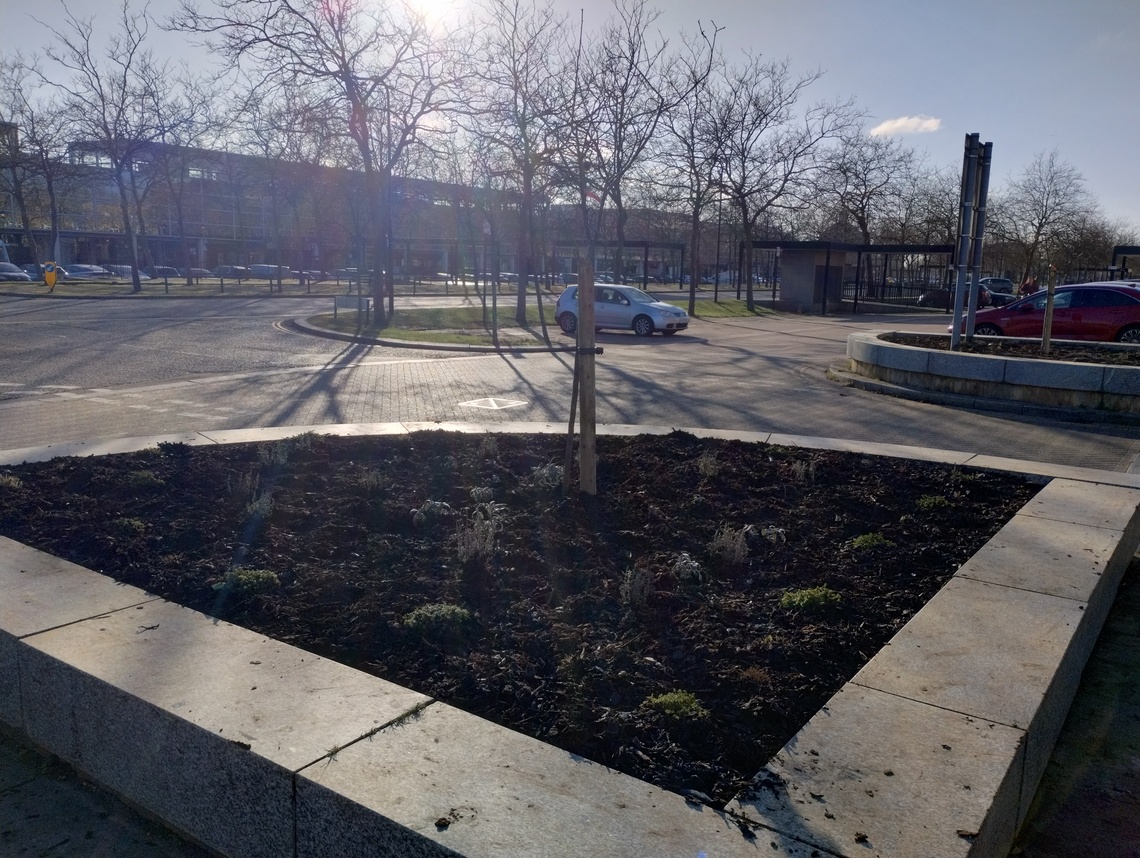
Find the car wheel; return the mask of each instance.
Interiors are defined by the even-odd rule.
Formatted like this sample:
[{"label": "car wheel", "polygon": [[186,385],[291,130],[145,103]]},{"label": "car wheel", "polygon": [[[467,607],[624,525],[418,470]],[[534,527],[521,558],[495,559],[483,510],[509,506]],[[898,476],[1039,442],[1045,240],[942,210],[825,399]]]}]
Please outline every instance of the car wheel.
[{"label": "car wheel", "polygon": [[577,329],[577,321],[575,316],[568,312],[561,315],[558,320],[559,325],[562,331],[567,334],[574,334]]},{"label": "car wheel", "polygon": [[1001,336],[1001,331],[996,325],[986,323],[975,326],[975,334],[986,336]]},{"label": "car wheel", "polygon": [[1132,325],[1121,330],[1116,337],[1117,341],[1126,344],[1140,344],[1140,325]]},{"label": "car wheel", "polygon": [[655,329],[653,321],[647,316],[643,315],[639,315],[633,321],[632,328],[636,335],[640,337],[647,337],[652,335]]},{"label": "car wheel", "polygon": [[663,336],[669,337],[674,335],[679,332],[675,329],[671,330],[666,330],[662,331]]}]

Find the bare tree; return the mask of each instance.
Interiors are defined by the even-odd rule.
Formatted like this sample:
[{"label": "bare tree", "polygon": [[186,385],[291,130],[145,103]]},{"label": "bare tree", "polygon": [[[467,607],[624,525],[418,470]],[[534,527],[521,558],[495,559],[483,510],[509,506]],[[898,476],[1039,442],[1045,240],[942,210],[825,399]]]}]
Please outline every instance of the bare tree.
[{"label": "bare tree", "polygon": [[701,269],[701,237],[704,212],[720,196],[723,158],[713,112],[715,97],[710,81],[710,70],[721,61],[715,52],[715,41],[719,28],[714,27],[712,35],[686,39],[684,51],[671,63],[667,89],[675,96],[676,104],[663,116],[661,145],[655,153],[655,160],[662,168],[658,181],[664,188],[664,196],[685,205],[690,221],[690,271],[688,312],[692,315],[696,309],[696,289]]},{"label": "bare tree", "polygon": [[748,309],[754,309],[752,244],[760,218],[808,205],[821,158],[823,144],[849,130],[857,118],[850,102],[821,102],[797,113],[798,102],[809,86],[820,78],[821,71],[793,77],[787,61],[762,63],[757,57],[744,65],[726,71],[715,106],[718,144],[723,152],[723,189],[739,212],[745,246],[744,274]]},{"label": "bare tree", "polygon": [[[558,80],[565,70],[562,64],[566,34],[564,19],[549,5],[521,0],[486,0],[482,33],[475,55],[472,110],[468,126],[472,134],[498,150],[521,195],[517,228],[518,286],[515,315],[519,325],[526,321],[526,297],[535,250],[536,199],[550,182],[552,162],[560,140],[554,132],[558,108]],[[541,289],[536,289],[540,315],[545,332]]]},{"label": "bare tree", "polygon": [[204,11],[192,0],[183,0],[179,11],[168,24],[174,29],[201,34],[234,62],[250,61],[261,88],[278,89],[285,86],[306,88],[313,103],[325,100],[338,107],[343,130],[356,144],[365,176],[365,189],[379,265],[373,289],[381,314],[385,296],[389,315],[393,308],[391,187],[393,174],[426,126],[457,106],[457,95],[466,70],[449,49],[455,45],[442,34],[432,32],[421,14],[406,6],[358,0],[215,0],[212,11]]},{"label": "bare tree", "polygon": [[137,157],[154,141],[161,137],[159,102],[172,85],[167,65],[158,62],[145,46],[149,23],[146,12],[132,12],[129,0],[122,0],[119,19],[120,29],[110,37],[100,54],[94,43],[94,27],[91,19],[79,20],[64,5],[67,27],[63,32],[52,30],[53,40],[46,50],[47,56],[71,74],[66,82],[44,79],[60,91],[75,134],[80,137],[80,145],[93,151],[109,168],[118,192],[121,221],[131,261],[133,291],[141,291],[136,225],[131,209],[131,180]]},{"label": "bare tree", "polygon": [[[60,229],[60,195],[67,180],[73,173],[65,158],[65,115],[59,105],[34,93],[39,76],[34,64],[17,54],[0,62],[0,121],[11,124],[10,133],[0,135],[0,187],[10,193],[18,211],[23,231],[36,263],[44,261],[40,250],[45,250],[49,258],[57,257]],[[35,239],[33,229],[37,213],[46,213],[50,231],[49,248],[41,249]]]},{"label": "bare tree", "polygon": [[883,217],[889,204],[903,192],[903,183],[912,170],[915,162],[915,153],[893,138],[867,135],[859,128],[840,137],[839,145],[829,151],[824,158],[819,187],[825,198],[829,198],[843,214],[854,222],[863,244],[871,244],[873,229]]},{"label": "bare tree", "polygon": [[1057,150],[1046,153],[1038,153],[1031,162],[994,201],[991,214],[994,234],[1012,248],[1019,258],[1022,281],[1041,268],[1055,262],[1054,256],[1067,236],[1072,235],[1096,210],[1095,202],[1086,189],[1083,178],[1075,167],[1061,159]]}]

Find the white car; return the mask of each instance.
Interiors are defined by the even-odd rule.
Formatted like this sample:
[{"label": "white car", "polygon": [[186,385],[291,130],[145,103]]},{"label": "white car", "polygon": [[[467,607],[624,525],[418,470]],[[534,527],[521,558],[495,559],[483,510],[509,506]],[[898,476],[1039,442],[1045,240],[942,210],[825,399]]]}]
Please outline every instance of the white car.
[{"label": "white car", "polygon": [[[656,299],[651,295],[633,286],[613,284],[595,284],[595,315],[594,328],[599,329],[616,329],[633,330],[636,335],[646,337],[657,331],[668,337],[688,327],[689,317],[684,310]],[[578,286],[569,286],[559,297],[556,308],[555,316],[563,333],[575,334],[578,326]]]}]

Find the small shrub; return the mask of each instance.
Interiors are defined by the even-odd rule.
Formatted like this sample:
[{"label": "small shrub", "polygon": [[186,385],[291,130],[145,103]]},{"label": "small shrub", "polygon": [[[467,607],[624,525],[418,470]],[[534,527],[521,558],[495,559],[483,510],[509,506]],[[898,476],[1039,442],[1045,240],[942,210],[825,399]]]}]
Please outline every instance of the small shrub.
[{"label": "small shrub", "polygon": [[686,552],[681,552],[670,565],[670,571],[681,582],[698,584],[704,582],[705,574],[701,565]]},{"label": "small shrub", "polygon": [[925,495],[920,497],[916,504],[918,508],[923,511],[931,511],[942,508],[948,507],[950,503],[948,499],[940,495]]},{"label": "small shrub", "polygon": [[227,475],[226,485],[227,491],[232,498],[248,498],[254,495],[260,485],[260,476],[254,471],[247,471],[236,476],[232,474]]},{"label": "small shrub", "polygon": [[711,478],[716,476],[719,472],[720,468],[720,464],[714,451],[705,451],[697,458],[697,468],[698,472],[702,477]]},{"label": "small shrub", "polygon": [[126,477],[126,482],[129,487],[136,490],[158,489],[164,486],[166,482],[149,470],[130,471]]},{"label": "small shrub", "polygon": [[488,557],[493,554],[496,536],[503,528],[502,516],[506,509],[505,505],[492,502],[478,504],[472,514],[470,520],[458,522],[456,526],[456,541],[461,561],[465,563],[476,557]]},{"label": "small shrub", "polygon": [[17,490],[22,488],[22,482],[16,475],[4,473],[6,474],[0,474],[0,488],[4,489]]},{"label": "small shrub", "polygon": [[414,526],[420,527],[426,524],[432,519],[436,517],[451,515],[453,511],[449,504],[441,501],[427,500],[418,508],[410,510]]},{"label": "small shrub", "polygon": [[699,702],[695,695],[687,691],[673,691],[649,697],[645,700],[643,705],[648,708],[659,712],[672,719],[680,721],[687,720],[699,720],[708,717],[709,713]]},{"label": "small shrub", "polygon": [[478,450],[480,455],[485,459],[497,460],[499,453],[497,440],[495,436],[491,434],[485,434],[481,439]]},{"label": "small shrub", "polygon": [[290,452],[290,445],[288,441],[283,441],[274,443],[260,445],[258,449],[258,457],[259,461],[263,466],[270,467],[279,467],[284,465],[288,460]]},{"label": "small shrub", "polygon": [[359,475],[358,480],[361,487],[367,491],[375,491],[384,488],[388,482],[386,475],[376,470],[366,470]]},{"label": "small shrub", "polygon": [[169,456],[183,456],[188,454],[191,449],[190,445],[183,442],[175,442],[161,441],[156,445],[159,453]]},{"label": "small shrub", "polygon": [[841,600],[841,595],[825,585],[815,587],[788,591],[781,596],[780,603],[782,608],[795,610],[812,611],[821,610],[838,604]]},{"label": "small shrub", "polygon": [[476,503],[484,503],[492,500],[494,495],[492,487],[475,487],[469,490],[469,495],[472,501]]},{"label": "small shrub", "polygon": [[218,590],[225,589],[238,595],[248,595],[273,589],[280,586],[279,577],[273,571],[264,569],[243,567],[238,566],[230,569],[222,581],[213,585],[213,589]]},{"label": "small shrub", "polygon": [[124,517],[122,518],[117,518],[111,521],[111,528],[121,536],[130,537],[142,536],[146,531],[146,524],[141,519]]},{"label": "small shrub", "polygon": [[750,531],[747,527],[737,530],[725,525],[718,529],[709,545],[710,553],[720,558],[723,563],[730,566],[742,565],[747,559],[749,551],[747,536]]},{"label": "small shrub", "polygon": [[653,574],[646,564],[638,561],[633,567],[625,570],[619,589],[619,593],[622,601],[627,607],[635,609],[642,608],[646,605],[654,593]]},{"label": "small shrub", "polygon": [[814,483],[816,467],[814,460],[806,461],[799,460],[791,462],[790,466],[793,478],[797,483]]},{"label": "small shrub", "polygon": [[473,619],[472,614],[466,608],[450,603],[433,603],[420,606],[404,616],[402,620],[404,627],[430,640],[444,641],[464,636]]},{"label": "small shrub", "polygon": [[272,511],[274,504],[272,493],[266,490],[249,502],[246,507],[246,516],[253,518],[267,518]]},{"label": "small shrub", "polygon": [[564,477],[564,466],[553,463],[549,463],[545,465],[536,467],[531,471],[531,481],[536,487],[548,489],[559,488],[562,486]]},{"label": "small shrub", "polygon": [[850,541],[850,546],[856,550],[862,551],[886,547],[893,547],[895,543],[887,539],[878,533],[870,533],[857,536]]}]

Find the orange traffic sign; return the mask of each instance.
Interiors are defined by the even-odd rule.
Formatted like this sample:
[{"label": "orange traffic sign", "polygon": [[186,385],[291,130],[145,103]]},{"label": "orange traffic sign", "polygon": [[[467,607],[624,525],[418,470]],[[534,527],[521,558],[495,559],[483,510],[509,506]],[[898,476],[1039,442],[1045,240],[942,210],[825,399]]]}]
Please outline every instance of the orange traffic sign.
[{"label": "orange traffic sign", "polygon": [[57,276],[56,265],[54,262],[49,261],[44,264],[44,282],[49,286],[49,291],[53,291]]}]

